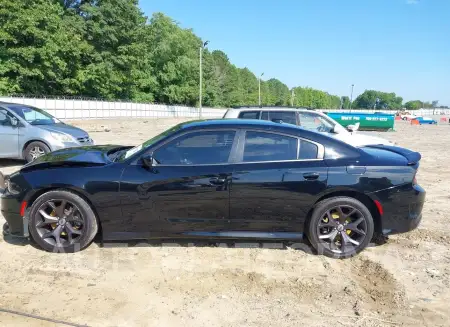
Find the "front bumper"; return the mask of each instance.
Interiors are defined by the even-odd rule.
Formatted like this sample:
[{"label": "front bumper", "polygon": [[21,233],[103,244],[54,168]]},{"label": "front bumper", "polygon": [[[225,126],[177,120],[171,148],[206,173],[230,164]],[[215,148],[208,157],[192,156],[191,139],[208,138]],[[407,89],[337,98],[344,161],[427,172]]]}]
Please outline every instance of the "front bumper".
[{"label": "front bumper", "polygon": [[384,235],[388,235],[408,232],[417,228],[422,220],[422,211],[425,201],[426,193],[424,189],[418,185],[413,185],[409,184],[377,192],[374,193],[382,205],[384,211],[381,220],[381,231]]},{"label": "front bumper", "polygon": [[28,224],[28,211],[27,209],[23,218],[20,214],[20,209],[21,203],[20,199],[15,196],[8,193],[4,191],[0,191],[1,209],[1,215],[5,218],[6,222],[3,231],[13,236],[22,237],[29,237]]}]

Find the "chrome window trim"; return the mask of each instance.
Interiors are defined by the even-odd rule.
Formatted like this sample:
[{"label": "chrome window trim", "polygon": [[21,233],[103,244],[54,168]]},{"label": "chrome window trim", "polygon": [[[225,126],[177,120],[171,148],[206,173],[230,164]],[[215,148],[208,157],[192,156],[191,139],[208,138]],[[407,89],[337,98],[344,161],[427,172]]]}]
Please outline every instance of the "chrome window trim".
[{"label": "chrome window trim", "polygon": [[[185,165],[185,164],[158,164],[154,167],[183,167],[206,166],[220,166],[238,164],[248,164],[271,163],[300,162],[307,162],[324,161],[325,147],[321,144],[314,141],[290,134],[274,131],[268,131],[255,128],[209,128],[207,129],[186,131],[176,136],[170,138],[150,151],[153,153],[168,143],[185,135],[200,132],[223,131],[231,131],[235,132],[233,143],[228,162],[224,163],[206,164]],[[297,159],[300,151],[300,140],[306,141],[316,145],[318,148],[318,154],[316,159],[305,159],[283,160],[261,161],[248,162],[238,161],[241,158],[233,158],[236,154],[236,149],[239,145],[241,132],[243,136],[242,141],[245,142],[245,135],[247,131],[253,131],[281,135],[297,139]],[[133,161],[130,165],[138,165],[140,158]],[[144,154],[148,153],[146,150]]]}]

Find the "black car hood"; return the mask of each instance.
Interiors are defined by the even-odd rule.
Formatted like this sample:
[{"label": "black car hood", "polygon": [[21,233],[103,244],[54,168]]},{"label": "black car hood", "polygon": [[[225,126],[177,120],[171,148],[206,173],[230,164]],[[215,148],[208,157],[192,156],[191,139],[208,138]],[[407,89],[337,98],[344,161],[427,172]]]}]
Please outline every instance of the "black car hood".
[{"label": "black car hood", "polygon": [[53,152],[40,157],[22,167],[21,171],[25,171],[58,166],[98,166],[105,165],[111,162],[106,154],[113,150],[119,150],[126,147],[115,145],[104,145],[102,146],[91,146],[71,148],[64,149]]}]

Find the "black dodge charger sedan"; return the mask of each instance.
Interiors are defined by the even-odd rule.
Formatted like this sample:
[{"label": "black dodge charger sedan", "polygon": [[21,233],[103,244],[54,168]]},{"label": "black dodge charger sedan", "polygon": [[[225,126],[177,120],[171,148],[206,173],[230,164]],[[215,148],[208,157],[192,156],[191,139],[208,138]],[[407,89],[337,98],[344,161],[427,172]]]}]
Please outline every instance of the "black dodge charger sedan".
[{"label": "black dodge charger sedan", "polygon": [[292,125],[252,120],[211,120],[185,123],[178,125],[134,148],[121,146],[93,146],[61,150],[46,155],[24,166],[20,171],[5,177],[1,187],[1,211],[6,220],[5,231],[15,236],[30,237],[45,250],[59,252],[75,252],[88,246],[99,231],[104,240],[156,239],[161,238],[262,239],[294,240],[307,238],[318,253],[333,257],[342,258],[354,255],[364,249],[375,235],[408,232],[419,225],[426,192],[415,182],[421,154],[400,147],[377,145],[356,148],[335,139]]}]

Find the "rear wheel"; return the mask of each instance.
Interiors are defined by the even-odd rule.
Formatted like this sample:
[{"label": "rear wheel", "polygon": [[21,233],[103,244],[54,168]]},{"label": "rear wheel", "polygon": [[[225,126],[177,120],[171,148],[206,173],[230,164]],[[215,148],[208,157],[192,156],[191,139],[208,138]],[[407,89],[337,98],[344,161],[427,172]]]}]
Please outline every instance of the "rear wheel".
[{"label": "rear wheel", "polygon": [[339,258],[347,258],[355,255],[365,249],[372,238],[374,231],[374,224],[372,216],[370,212],[364,204],[354,198],[346,197],[333,197],[322,201],[317,204],[313,212],[308,228],[308,237],[312,245],[319,254],[323,254],[330,257]]},{"label": "rear wheel", "polygon": [[86,201],[74,193],[62,190],[57,190],[48,192],[39,197],[33,204],[30,211],[30,233],[34,241],[45,250],[52,252],[57,252],[70,253],[80,251],[89,245],[97,233],[98,229],[97,221],[94,212]]},{"label": "rear wheel", "polygon": [[27,162],[31,162],[39,157],[51,152],[49,147],[45,144],[41,142],[37,141],[33,141],[35,142],[32,142],[25,148],[24,153],[24,158],[25,158]]}]

